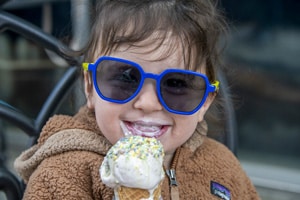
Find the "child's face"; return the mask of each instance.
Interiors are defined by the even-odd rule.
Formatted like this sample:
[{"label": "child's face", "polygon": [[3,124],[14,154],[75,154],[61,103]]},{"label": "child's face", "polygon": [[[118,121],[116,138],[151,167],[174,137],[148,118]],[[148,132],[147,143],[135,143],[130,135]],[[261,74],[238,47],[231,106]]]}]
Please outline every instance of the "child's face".
[{"label": "child's face", "polygon": [[[128,129],[133,134],[138,134],[142,133],[146,136],[155,137],[160,140],[164,147],[165,153],[172,153],[181,145],[189,139],[196,129],[197,123],[203,120],[203,117],[210,105],[213,99],[213,95],[209,96],[203,105],[198,111],[191,115],[182,115],[171,113],[164,109],[158,98],[156,90],[156,84],[154,80],[150,79],[145,79],[143,86],[137,96],[130,101],[124,104],[113,103],[100,98],[86,73],[85,76],[85,89],[87,100],[87,104],[89,108],[94,110],[98,126],[106,138],[113,144],[117,142],[124,134],[121,125]],[[145,53],[151,46],[147,48],[143,47],[128,48],[123,46],[108,56],[120,58],[132,61],[139,64],[146,73],[159,74],[168,68],[184,69],[181,50],[177,50],[171,55],[165,59],[161,60],[157,59],[163,50],[163,46],[156,50]],[[202,66],[200,72],[205,73],[205,66]]]}]

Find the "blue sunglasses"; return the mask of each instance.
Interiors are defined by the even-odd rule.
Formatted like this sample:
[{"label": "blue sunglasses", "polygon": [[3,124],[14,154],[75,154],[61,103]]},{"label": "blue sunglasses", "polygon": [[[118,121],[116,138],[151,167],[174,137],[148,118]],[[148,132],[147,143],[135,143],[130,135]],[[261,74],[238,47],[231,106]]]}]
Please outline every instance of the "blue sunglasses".
[{"label": "blue sunglasses", "polygon": [[84,70],[92,72],[93,84],[99,96],[104,100],[120,104],[126,103],[135,98],[140,91],[146,78],[154,79],[156,82],[156,91],[160,102],[166,110],[172,113],[184,115],[190,115],[198,111],[204,103],[209,93],[218,91],[219,86],[219,82],[215,80],[214,84],[210,84],[207,77],[203,74],[187,70],[177,69],[168,69],[159,74],[148,73],[144,72],[141,66],[134,62],[127,60],[113,57],[103,56],[98,59],[95,63],[83,63],[82,66]]}]

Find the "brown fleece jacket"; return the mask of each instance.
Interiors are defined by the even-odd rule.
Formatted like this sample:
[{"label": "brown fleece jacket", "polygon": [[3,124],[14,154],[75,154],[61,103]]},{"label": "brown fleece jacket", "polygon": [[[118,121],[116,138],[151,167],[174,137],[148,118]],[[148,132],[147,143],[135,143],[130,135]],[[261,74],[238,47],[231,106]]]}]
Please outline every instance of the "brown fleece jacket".
[{"label": "brown fleece jacket", "polygon": [[[94,114],[84,106],[75,117],[57,115],[50,119],[43,130],[37,144],[21,154],[15,161],[15,168],[27,184],[24,199],[36,200],[51,199],[62,200],[75,199],[96,199],[111,200],[113,197],[113,190],[105,186],[101,181],[99,173],[99,169],[105,155],[111,145],[99,130],[96,123]],[[259,199],[254,187],[234,156],[225,146],[213,140],[203,136],[196,132],[180,149],[175,167],[178,186],[169,187],[169,180],[166,176],[163,183],[162,190],[162,196],[164,200],[175,199],[191,200],[192,199],[209,199],[254,200]]]}]

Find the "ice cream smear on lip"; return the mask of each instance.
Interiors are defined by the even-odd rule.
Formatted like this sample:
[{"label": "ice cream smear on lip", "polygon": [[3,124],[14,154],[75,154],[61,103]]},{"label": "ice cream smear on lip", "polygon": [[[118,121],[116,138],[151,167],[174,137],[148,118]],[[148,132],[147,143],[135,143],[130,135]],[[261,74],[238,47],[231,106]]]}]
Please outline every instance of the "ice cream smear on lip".
[{"label": "ice cream smear on lip", "polygon": [[125,136],[128,136],[133,134],[128,130],[128,129],[124,123],[125,122],[121,122],[120,125],[123,132]]},{"label": "ice cream smear on lip", "polygon": [[114,188],[115,200],[133,199],[156,200],[161,199],[160,193],[162,180],[164,179],[163,161],[164,153],[162,144],[154,138],[147,138],[139,136],[134,136],[130,135],[122,138],[114,145],[111,148],[104,159],[100,168],[100,175],[103,183],[109,187]]},{"label": "ice cream smear on lip", "polygon": [[[128,123],[126,126],[126,123],[122,121],[120,124],[120,126],[125,136],[133,135],[137,135],[147,137],[153,137],[157,138],[161,133],[162,127],[162,125],[158,125],[149,123],[138,122],[132,123]],[[128,126],[129,124],[129,128]]]}]

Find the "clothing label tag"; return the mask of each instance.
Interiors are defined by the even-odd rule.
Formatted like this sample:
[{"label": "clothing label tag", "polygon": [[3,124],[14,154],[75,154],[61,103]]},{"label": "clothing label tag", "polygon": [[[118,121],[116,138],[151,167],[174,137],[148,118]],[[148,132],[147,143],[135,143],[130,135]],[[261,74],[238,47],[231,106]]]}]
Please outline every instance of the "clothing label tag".
[{"label": "clothing label tag", "polygon": [[211,181],[211,185],[210,186],[211,190],[211,194],[212,194],[222,199],[227,200],[231,200],[231,198],[230,191],[224,186],[218,183]]}]

